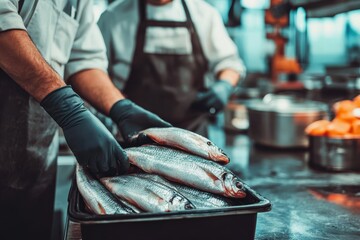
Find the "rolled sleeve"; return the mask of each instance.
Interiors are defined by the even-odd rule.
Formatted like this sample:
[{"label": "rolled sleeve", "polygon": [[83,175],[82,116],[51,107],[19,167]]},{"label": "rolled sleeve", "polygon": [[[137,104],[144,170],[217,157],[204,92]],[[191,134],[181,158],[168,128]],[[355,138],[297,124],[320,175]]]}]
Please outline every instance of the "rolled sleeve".
[{"label": "rolled sleeve", "polygon": [[64,78],[66,80],[72,75],[81,71],[88,69],[99,69],[105,72],[107,72],[108,63],[106,53],[106,49],[102,35],[97,25],[92,12],[92,7],[90,1],[83,1],[85,5],[83,8],[79,21],[79,26],[71,52],[69,60],[65,67],[65,71]]},{"label": "rolled sleeve", "polygon": [[213,11],[211,21],[211,30],[209,31],[208,40],[204,49],[205,54],[207,57],[209,62],[210,70],[216,75],[221,71],[225,69],[232,69],[240,74],[241,78],[245,77],[246,73],[246,69],[238,53],[238,50],[236,46],[229,36],[223,23],[220,15],[215,11]]},{"label": "rolled sleeve", "polygon": [[23,20],[19,14],[18,13],[18,1],[16,0],[0,0],[0,32],[15,29],[27,30],[26,29],[24,25]]}]

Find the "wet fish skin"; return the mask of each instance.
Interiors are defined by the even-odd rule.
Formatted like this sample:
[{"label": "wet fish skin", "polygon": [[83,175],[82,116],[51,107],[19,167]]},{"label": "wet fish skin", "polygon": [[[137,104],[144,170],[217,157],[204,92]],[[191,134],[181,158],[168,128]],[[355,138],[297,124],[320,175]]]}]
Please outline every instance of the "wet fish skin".
[{"label": "wet fish skin", "polygon": [[181,193],[193,203],[197,209],[213,208],[226,207],[233,205],[230,200],[224,197],[218,195],[203,191],[183,185],[177,183],[171,182],[162,177],[158,175],[152,174],[143,174],[139,173],[141,174],[136,174],[140,177],[147,178],[173,188]]},{"label": "wet fish skin", "polygon": [[139,213],[140,211],[136,208],[127,204],[125,204],[114,197],[99,181],[91,176],[84,168],[77,164],[76,171],[76,180],[79,192],[82,196],[87,206],[93,213],[101,215],[114,214],[122,214]]},{"label": "wet fish skin", "polygon": [[196,208],[191,202],[178,192],[160,183],[155,182],[151,180],[142,178],[135,175],[122,175],[124,176],[109,177],[101,178],[101,181],[109,191],[118,197],[143,210],[149,212],[166,212],[188,210]]},{"label": "wet fish skin", "polygon": [[173,127],[167,128],[149,128],[142,131],[134,137],[137,137],[142,134],[148,137],[152,140],[160,145],[164,146],[168,146],[188,152],[213,161],[217,162],[221,164],[226,164],[230,162],[229,157],[225,154],[223,150],[218,147],[212,142],[208,139],[200,135],[190,131],[184,129]]},{"label": "wet fish skin", "polygon": [[239,178],[228,169],[216,163],[197,156],[186,153],[182,151],[161,146],[147,145],[125,149],[126,152],[129,158],[130,163],[140,168],[146,172],[160,175],[168,179],[168,180],[176,182],[205,191],[229,197],[238,198],[242,198],[246,196],[244,185]]}]

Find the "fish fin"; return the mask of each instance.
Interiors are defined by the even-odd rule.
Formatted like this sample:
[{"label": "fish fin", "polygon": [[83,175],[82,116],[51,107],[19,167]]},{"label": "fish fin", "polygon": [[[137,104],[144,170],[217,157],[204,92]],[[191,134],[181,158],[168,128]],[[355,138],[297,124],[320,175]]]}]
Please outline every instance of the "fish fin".
[{"label": "fish fin", "polygon": [[106,211],[102,205],[98,202],[99,203],[97,203],[100,210],[100,213],[104,215],[106,214]]},{"label": "fish fin", "polygon": [[148,189],[151,195],[152,195],[156,198],[159,203],[162,202],[166,201],[165,200],[155,192],[149,189]]},{"label": "fish fin", "polygon": [[203,170],[214,182],[219,180],[219,177],[218,177],[211,172],[207,171],[206,169],[202,168]]}]

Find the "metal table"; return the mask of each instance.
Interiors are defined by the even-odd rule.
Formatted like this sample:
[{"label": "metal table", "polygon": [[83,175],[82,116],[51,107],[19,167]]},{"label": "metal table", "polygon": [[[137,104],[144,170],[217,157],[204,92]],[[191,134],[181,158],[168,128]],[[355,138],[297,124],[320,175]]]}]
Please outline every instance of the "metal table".
[{"label": "metal table", "polygon": [[[210,138],[230,156],[231,162],[228,166],[241,177],[253,189],[271,201],[273,206],[271,212],[257,214],[256,240],[295,239],[308,240],[319,239],[337,239],[348,240],[360,239],[360,173],[331,173],[318,171],[310,168],[307,163],[308,154],[306,150],[302,149],[283,150],[260,147],[253,144],[246,134],[235,134],[225,133],[220,127],[211,126]],[[78,224],[68,221],[68,226],[66,232],[66,239],[76,240],[81,239],[81,230]]]}]

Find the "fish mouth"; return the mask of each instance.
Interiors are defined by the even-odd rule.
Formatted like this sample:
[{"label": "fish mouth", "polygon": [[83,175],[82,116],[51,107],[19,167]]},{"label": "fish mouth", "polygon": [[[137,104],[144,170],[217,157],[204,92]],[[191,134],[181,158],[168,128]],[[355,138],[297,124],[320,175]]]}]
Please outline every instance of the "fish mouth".
[{"label": "fish mouth", "polygon": [[228,156],[224,151],[220,149],[221,150],[221,154],[219,158],[224,162],[229,163],[230,162],[230,158]]},{"label": "fish mouth", "polygon": [[209,154],[210,159],[216,159],[215,161],[221,164],[228,164],[230,162],[230,158],[227,155],[222,149],[218,148],[215,152]]}]

